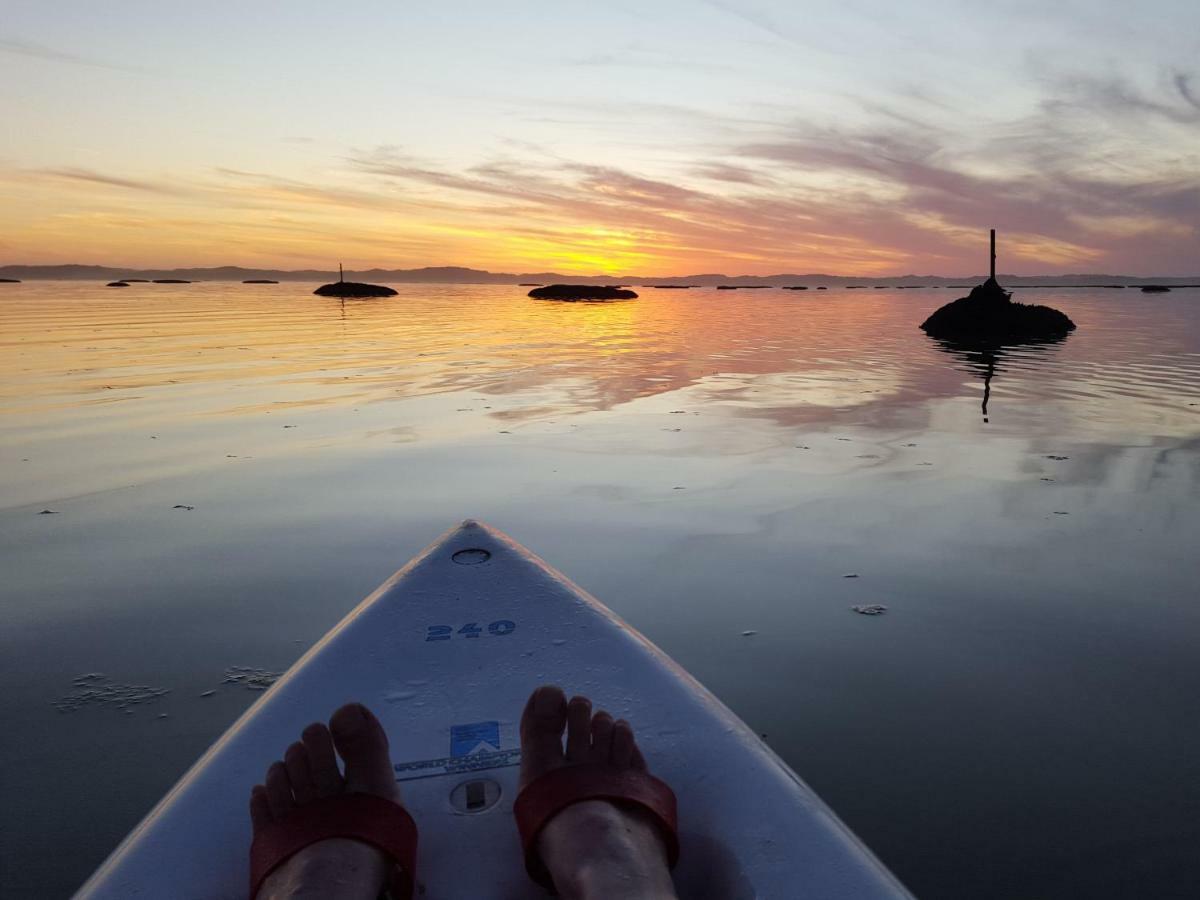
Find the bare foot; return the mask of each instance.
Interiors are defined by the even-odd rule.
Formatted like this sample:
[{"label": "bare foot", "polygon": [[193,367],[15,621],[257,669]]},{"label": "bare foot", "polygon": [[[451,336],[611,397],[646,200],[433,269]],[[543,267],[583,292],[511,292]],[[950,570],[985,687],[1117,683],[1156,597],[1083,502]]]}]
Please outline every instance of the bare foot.
[{"label": "bare foot", "polygon": [[[675,900],[676,896],[668,868],[666,847],[654,819],[636,808],[619,807],[602,800],[587,800],[570,805],[552,818],[539,833],[537,847],[559,894],[567,900],[587,900],[619,898],[626,900]],[[648,770],[629,723],[600,710],[593,716],[590,700],[576,696],[568,703],[560,687],[547,685],[537,688],[529,698],[521,720],[521,788],[549,770],[580,764],[602,764],[621,769]],[[563,744],[563,731],[567,731],[565,752]]]},{"label": "bare foot", "polygon": [[[397,803],[401,802],[388,750],[387,735],[374,715],[361,704],[348,704],[336,710],[327,726],[317,722],[304,729],[301,741],[289,745],[282,761],[275,762],[268,768],[264,785],[255,785],[251,792],[250,811],[255,834],[299,806],[343,792],[369,793]],[[376,899],[383,887],[391,864],[385,854],[374,846],[353,839],[337,838],[317,842],[293,855],[266,878],[257,896],[261,900],[284,898]],[[339,772],[334,748],[345,762],[345,777]]]}]

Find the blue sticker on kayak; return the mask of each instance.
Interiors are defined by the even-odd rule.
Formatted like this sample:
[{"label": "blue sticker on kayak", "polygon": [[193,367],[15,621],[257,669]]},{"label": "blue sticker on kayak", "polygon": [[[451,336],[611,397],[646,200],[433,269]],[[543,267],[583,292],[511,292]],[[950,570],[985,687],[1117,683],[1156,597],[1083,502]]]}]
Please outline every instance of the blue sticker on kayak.
[{"label": "blue sticker on kayak", "polygon": [[451,726],[450,735],[451,739],[450,754],[452,758],[468,756],[480,753],[493,753],[500,750],[500,733],[498,720]]}]

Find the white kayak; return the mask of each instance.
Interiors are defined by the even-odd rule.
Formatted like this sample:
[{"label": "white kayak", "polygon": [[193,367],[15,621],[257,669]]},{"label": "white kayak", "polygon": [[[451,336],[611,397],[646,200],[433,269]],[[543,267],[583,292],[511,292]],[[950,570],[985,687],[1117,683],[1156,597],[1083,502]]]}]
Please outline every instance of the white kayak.
[{"label": "white kayak", "polygon": [[521,546],[484,524],[468,521],[447,533],[359,605],[301,659],[215,743],[85,884],[77,896],[91,898],[245,898],[248,882],[249,790],[306,725],[353,699],[375,710],[387,731],[405,805],[419,826],[418,878],[424,900],[513,900],[548,896],[526,876],[512,812],[519,772],[518,719],[529,692],[541,683],[556,683],[631,722],[653,773],[671,785],[677,794],[681,855],[674,877],[682,899],[909,898],[907,891],[791,770],[740,720],[667,656],[596,600]]}]

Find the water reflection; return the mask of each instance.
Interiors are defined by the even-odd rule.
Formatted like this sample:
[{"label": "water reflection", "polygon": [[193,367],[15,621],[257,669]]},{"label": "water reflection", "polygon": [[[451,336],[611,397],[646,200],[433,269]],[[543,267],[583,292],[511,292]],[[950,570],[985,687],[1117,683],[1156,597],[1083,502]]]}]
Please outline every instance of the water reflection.
[{"label": "water reflection", "polygon": [[[480,516],[504,528],[608,602],[745,717],[922,897],[1153,896],[1195,874],[1200,785],[1181,783],[1200,717],[1162,712],[1192,709],[1200,665],[1192,638],[1200,629],[1194,586],[1200,409],[1200,294],[1179,290],[1155,299],[1084,290],[1047,295],[1081,326],[1067,343],[994,347],[931,343],[916,327],[940,302],[942,291],[664,291],[620,304],[544,304],[509,286],[409,285],[392,299],[332,301],[310,295],[312,285],[186,285],[176,292],[44,282],[6,293],[0,355],[0,656],[14,674],[0,693],[0,767],[46,789],[8,792],[0,816],[0,861],[0,896],[65,896],[255,695],[218,687],[231,666],[280,672],[386,575],[457,517]],[[97,705],[62,713],[52,705],[85,672],[167,689],[151,716]],[[1147,854],[1146,822],[1175,843],[1154,857],[1157,884],[1100,884],[1094,860]],[[983,384],[985,414],[1002,402],[1005,414],[984,430],[963,382]],[[875,602],[892,611],[874,622],[848,611]],[[63,809],[88,811],[81,829]],[[997,882],[994,859],[1011,861]]]},{"label": "water reflection", "polygon": [[981,409],[984,424],[989,422],[989,404],[991,397],[992,380],[997,374],[1005,371],[1004,363],[1007,355],[1022,351],[1021,358],[1034,364],[1041,355],[1051,352],[1052,346],[1063,343],[1066,339],[1065,335],[1040,340],[1005,343],[982,341],[964,341],[930,338],[940,349],[964,361],[968,370],[982,378],[984,387]]}]

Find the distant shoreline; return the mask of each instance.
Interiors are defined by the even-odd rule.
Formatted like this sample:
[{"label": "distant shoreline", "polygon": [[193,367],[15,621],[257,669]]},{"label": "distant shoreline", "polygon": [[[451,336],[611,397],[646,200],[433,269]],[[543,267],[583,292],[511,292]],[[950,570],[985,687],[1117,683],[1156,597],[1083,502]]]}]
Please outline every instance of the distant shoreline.
[{"label": "distant shoreline", "polygon": [[[893,287],[959,287],[983,282],[986,274],[949,276],[931,275],[876,276],[784,273],[762,276],[705,273],[680,276],[572,275],[550,272],[528,273],[498,273],[462,267],[426,267],[414,269],[386,269],[346,270],[345,278],[375,283],[519,285],[523,283],[553,284],[616,283],[643,286],[676,286],[715,287],[719,285],[784,287],[797,285],[843,287],[851,284]],[[140,269],[88,265],[68,264],[39,266],[19,265],[0,266],[0,277],[24,281],[57,280],[108,282],[123,279],[184,279],[190,281],[222,281],[239,282],[258,279],[286,282],[327,282],[337,277],[336,271],[255,269],[232,266],[200,268]],[[1138,287],[1152,283],[1175,287],[1200,286],[1200,274],[1188,276],[1136,276],[1090,273],[1051,274],[1018,276],[998,273],[999,282],[1010,287]]]}]

